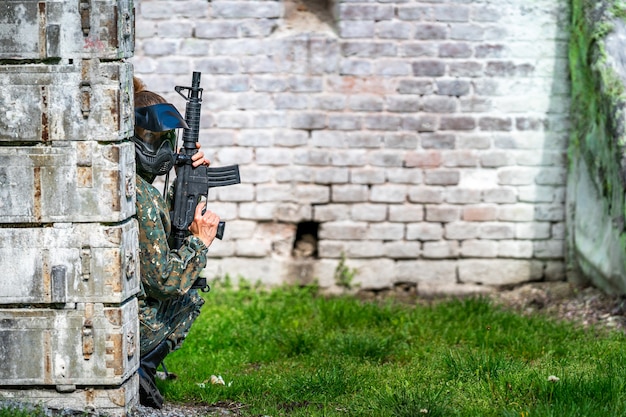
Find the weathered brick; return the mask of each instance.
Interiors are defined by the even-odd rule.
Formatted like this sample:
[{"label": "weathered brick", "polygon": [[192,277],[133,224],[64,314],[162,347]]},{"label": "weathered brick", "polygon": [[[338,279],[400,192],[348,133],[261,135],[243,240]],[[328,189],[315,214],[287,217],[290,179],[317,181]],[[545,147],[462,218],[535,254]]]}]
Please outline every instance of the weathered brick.
[{"label": "weathered brick", "polygon": [[345,95],[334,94],[326,94],[322,95],[317,95],[311,98],[312,108],[321,110],[332,111],[336,111],[343,110],[346,106],[347,101]]},{"label": "weathered brick", "polygon": [[513,124],[511,119],[509,118],[485,117],[481,117],[478,122],[478,125],[481,130],[488,131],[508,131],[512,130]]},{"label": "weathered brick", "polygon": [[463,220],[471,222],[482,221],[494,221],[498,220],[498,208],[493,205],[475,205],[473,206],[467,206],[463,207],[462,218]]},{"label": "weathered brick", "polygon": [[438,95],[454,96],[458,97],[466,95],[470,93],[470,85],[469,81],[465,80],[456,79],[454,80],[437,80],[436,84],[437,88]]},{"label": "weathered brick", "polygon": [[[484,75],[484,63],[477,61],[459,61],[457,62],[452,62],[448,64],[449,71],[448,76],[464,77],[479,77]],[[476,89],[476,81],[474,81],[474,93],[482,95],[482,91]]]},{"label": "weathered brick", "polygon": [[465,240],[461,242],[460,255],[465,258],[493,258],[497,257],[498,250],[497,241],[483,240]]},{"label": "weathered brick", "polygon": [[368,155],[365,150],[357,149],[350,149],[346,150],[339,150],[332,153],[331,158],[331,165],[336,166],[362,166],[366,165],[368,159]]},{"label": "weathered brick", "polygon": [[352,183],[359,184],[381,184],[385,182],[385,173],[383,170],[368,168],[352,168],[350,171],[350,179]]},{"label": "weathered brick", "polygon": [[294,147],[301,146],[306,144],[308,140],[308,136],[306,132],[300,131],[281,130],[274,133],[274,143],[279,146]]},{"label": "weathered brick", "polygon": [[196,26],[194,33],[196,38],[204,39],[227,38],[236,38],[238,35],[238,28],[239,24],[238,22],[222,21],[214,21],[208,24],[201,24]]},{"label": "weathered brick", "polygon": [[437,283],[441,284],[446,283],[452,284],[457,282],[457,267],[455,262],[435,260],[421,260],[417,261],[397,261],[396,266],[397,276],[400,281],[423,283]]},{"label": "weathered brick", "polygon": [[435,242],[424,242],[422,250],[422,256],[425,258],[437,259],[446,258],[457,258],[459,255],[459,246],[458,242],[454,241],[439,241]]},{"label": "weathered brick", "polygon": [[463,6],[458,4],[446,4],[446,5],[433,6],[433,11],[435,20],[445,22],[465,22],[469,20],[469,17],[471,8],[467,6]]},{"label": "weathered brick", "polygon": [[337,221],[335,222],[326,222],[321,224],[318,235],[320,239],[349,240],[363,240],[367,232],[367,223],[363,222],[341,221]]},{"label": "weathered brick", "polygon": [[354,4],[344,3],[339,5],[339,19],[343,21],[355,20],[376,21],[389,20],[393,18],[394,12],[392,5],[364,4]]},{"label": "weathered brick", "polygon": [[453,240],[464,240],[475,239],[479,237],[479,226],[475,223],[464,221],[448,223],[445,226],[445,238]]},{"label": "weathered brick", "polygon": [[421,143],[423,149],[454,149],[456,141],[456,135],[447,133],[425,133],[420,135]]},{"label": "weathered brick", "polygon": [[490,223],[485,223],[480,225],[480,237],[484,239],[492,239],[496,240],[503,239],[510,239],[514,238],[515,234],[515,224],[502,223],[492,222]]},{"label": "weathered brick", "polygon": [[350,213],[353,219],[357,221],[380,222],[387,219],[387,205],[383,204],[376,204],[360,203],[352,205]]},{"label": "weathered brick", "polygon": [[277,204],[274,214],[276,222],[283,223],[294,224],[311,221],[313,216],[311,205],[292,202],[285,202]]},{"label": "weathered brick", "polygon": [[425,172],[424,183],[428,185],[458,185],[460,178],[460,172],[456,170],[434,169],[436,170],[429,170]]},{"label": "weathered brick", "polygon": [[418,60],[412,63],[412,67],[414,76],[425,76],[432,77],[443,76],[445,73],[445,65],[442,61],[432,60]]},{"label": "weathered brick", "polygon": [[[294,201],[294,197],[293,188],[290,184],[260,184],[256,186],[256,200],[259,202],[273,202],[290,201]],[[220,191],[225,190],[229,190],[234,187],[229,188],[225,187],[220,189]]]},{"label": "weathered brick", "polygon": [[551,224],[547,222],[524,222],[516,225],[515,238],[520,239],[547,239],[551,237]]},{"label": "weathered brick", "polygon": [[399,167],[403,166],[403,160],[404,152],[397,150],[378,150],[369,152],[368,157],[368,163],[374,166],[387,167]]},{"label": "weathered brick", "polygon": [[452,150],[443,152],[443,165],[446,167],[477,167],[479,164],[479,157],[477,153],[471,150]]},{"label": "weathered brick", "polygon": [[424,98],[422,102],[423,104],[422,109],[424,112],[441,113],[454,113],[457,109],[457,100],[451,97],[441,96],[429,96]]},{"label": "weathered brick", "polygon": [[460,218],[461,209],[459,207],[446,205],[440,204],[442,205],[426,205],[426,220],[430,222],[451,222],[458,221]]},{"label": "weathered brick", "polygon": [[313,211],[313,218],[315,221],[322,222],[343,221],[351,219],[351,205],[347,204],[327,204],[325,205],[318,205],[314,206]]},{"label": "weathered brick", "polygon": [[260,75],[251,77],[251,85],[254,90],[260,92],[270,92],[274,93],[279,92],[284,92],[288,90],[288,85],[287,81],[283,78],[277,77],[270,75]]},{"label": "weathered brick", "polygon": [[[301,166],[288,165],[288,166],[275,167],[273,170],[273,178],[277,182],[290,182],[309,183],[314,181],[310,168]],[[266,167],[262,166],[257,169],[265,173],[271,172]],[[254,175],[248,176],[244,176],[242,172],[242,178],[254,178],[255,182],[259,182]]]},{"label": "weathered brick", "polygon": [[443,236],[443,228],[441,224],[437,223],[420,222],[418,223],[407,224],[406,229],[406,240],[417,240],[421,241],[440,240]]},{"label": "weathered brick", "polygon": [[524,185],[533,184],[537,173],[535,169],[519,167],[509,167],[507,168],[503,168],[498,170],[498,180],[500,185]]},{"label": "weathered brick", "polygon": [[481,202],[481,190],[461,187],[446,187],[444,194],[446,202],[454,204],[473,204]]},{"label": "weathered brick", "polygon": [[418,242],[396,241],[392,241],[390,242],[383,242],[382,247],[383,245],[384,255],[386,258],[397,259],[415,259],[420,257],[421,251],[421,244]]},{"label": "weathered brick", "polygon": [[440,120],[440,130],[453,130],[457,131],[472,130],[476,127],[476,122],[473,117],[465,116],[443,116]]},{"label": "weathered brick", "polygon": [[389,205],[388,209],[389,215],[389,221],[394,222],[404,222],[408,223],[413,222],[421,222],[424,218],[423,209],[423,205],[409,204],[393,204]]},{"label": "weathered brick", "polygon": [[352,258],[380,258],[385,256],[385,249],[382,241],[365,241],[357,242],[351,241],[345,243],[345,256]]},{"label": "weathered brick", "polygon": [[258,239],[248,239],[246,240],[240,240],[236,241],[236,247],[235,251],[238,256],[251,257],[265,257],[269,255],[272,250],[271,242],[266,240]]},{"label": "weathered brick", "polygon": [[366,239],[373,240],[391,241],[400,240],[404,238],[404,234],[405,228],[404,224],[400,223],[377,222],[375,223],[371,223],[368,230],[366,234]]},{"label": "weathered brick", "polygon": [[385,176],[388,182],[395,183],[412,184],[410,185],[419,184],[422,182],[422,171],[418,169],[396,168],[385,168]]},{"label": "weathered brick", "polygon": [[328,147],[343,148],[347,147],[346,136],[345,132],[340,131],[326,130],[322,130],[320,131],[315,131],[311,132],[311,137],[310,144],[316,147]]},{"label": "weathered brick", "polygon": [[429,9],[425,6],[421,5],[407,4],[401,4],[396,6],[396,13],[399,19],[406,20],[423,20],[427,17],[429,13]]},{"label": "weathered brick", "polygon": [[381,97],[373,95],[367,95],[359,95],[351,96],[349,100],[348,107],[352,110],[356,111],[377,112],[383,110],[383,100]]},{"label": "weathered brick", "polygon": [[212,3],[212,13],[215,18],[235,19],[252,18],[278,18],[282,15],[283,5],[281,2],[264,1],[225,1]]},{"label": "weathered brick", "polygon": [[535,204],[534,207],[534,219],[538,221],[563,221],[565,218],[565,207],[561,204]]},{"label": "weathered brick", "polygon": [[350,184],[344,185],[333,185],[331,189],[331,200],[334,202],[361,202],[368,201],[369,196],[369,192],[368,187],[364,185]]},{"label": "weathered brick", "polygon": [[314,172],[314,182],[321,184],[343,184],[348,183],[349,179],[349,168],[322,168],[324,169],[319,169]]},{"label": "weathered brick", "polygon": [[498,242],[498,256],[506,258],[531,258],[533,254],[533,243],[530,241],[508,240],[503,240]]},{"label": "weathered brick", "polygon": [[342,38],[346,39],[363,38],[373,38],[375,33],[375,25],[373,21],[340,21],[338,24],[339,34]]},{"label": "weathered brick", "polygon": [[248,220],[264,221],[273,220],[274,216],[274,212],[276,208],[277,204],[275,201],[270,203],[243,203],[239,205],[239,216],[241,219]]},{"label": "weathered brick", "polygon": [[391,21],[383,21],[381,22],[377,22],[375,26],[377,38],[384,39],[408,39],[412,36],[413,28],[411,24],[403,22]]},{"label": "weathered brick", "polygon": [[448,31],[446,25],[442,24],[425,24],[415,24],[415,39],[426,40],[442,40],[447,38],[447,33]]},{"label": "weathered brick", "polygon": [[330,202],[330,191],[329,187],[320,185],[308,185],[300,185],[296,188],[295,195],[298,203],[305,204],[322,204]]},{"label": "weathered brick", "polygon": [[456,59],[465,58],[469,58],[472,54],[472,49],[469,44],[462,42],[451,42],[449,43],[443,43],[439,45],[438,56],[442,58],[452,58]]},{"label": "weathered brick", "polygon": [[402,49],[401,56],[414,57],[436,57],[438,53],[438,49],[435,42],[414,42],[404,43],[401,45]]},{"label": "weathered brick", "polygon": [[405,201],[407,196],[407,187],[403,185],[395,184],[389,184],[385,185],[373,185],[371,188],[370,201],[374,202],[387,203],[401,203]]},{"label": "weathered brick", "polygon": [[469,282],[478,283],[486,285],[510,285],[517,284],[541,278],[541,271],[534,268],[531,261],[525,260],[515,260],[511,259],[503,260],[468,260],[459,260],[459,280],[462,282]]},{"label": "weathered brick", "polygon": [[429,80],[404,79],[399,81],[397,89],[397,92],[401,94],[408,94],[427,95],[433,93],[435,87],[433,82]]},{"label": "weathered brick", "polygon": [[284,110],[298,110],[307,109],[309,105],[309,96],[304,94],[283,93],[275,95],[275,105],[277,109]]},{"label": "weathered brick", "polygon": [[[356,131],[360,129],[362,125],[362,121],[361,117],[353,114],[329,114],[328,119],[328,128],[333,130],[337,130]],[[357,138],[360,135],[366,135],[366,132],[359,132],[355,134]],[[355,135],[351,132],[349,137],[355,137]]]},{"label": "weathered brick", "polygon": [[350,60],[343,60],[341,64],[341,68],[340,73],[343,75],[353,75],[362,76],[369,75],[373,74],[373,68],[371,60],[357,59],[352,59]]},{"label": "weathered brick", "polygon": [[349,148],[381,148],[383,144],[383,139],[380,133],[374,132],[374,133],[367,131],[360,131],[356,132],[351,132],[347,134],[346,143]]},{"label": "weathered brick", "polygon": [[417,148],[418,140],[417,134],[413,133],[385,133],[383,140],[384,146],[389,149],[413,149]]},{"label": "weathered brick", "polygon": [[415,116],[411,115],[411,116],[403,118],[402,127],[403,130],[411,131],[415,131],[419,133],[424,132],[433,132],[437,130],[438,124],[438,118],[433,115],[423,115]]},{"label": "weathered brick", "polygon": [[523,222],[532,221],[535,217],[534,209],[533,205],[517,203],[519,204],[500,205],[498,208],[498,220],[505,221]]},{"label": "weathered brick", "polygon": [[565,241],[553,239],[554,240],[542,240],[533,242],[533,253],[534,257],[540,258],[557,259],[563,259],[565,252]]},{"label": "weathered brick", "polygon": [[308,130],[317,129],[322,129],[326,127],[327,123],[326,121],[327,117],[325,113],[319,112],[304,112],[293,115],[290,119],[290,127],[296,129],[304,129]]},{"label": "weathered brick", "polygon": [[488,203],[512,203],[517,201],[517,193],[515,189],[511,187],[500,187],[502,188],[489,189],[483,190],[483,200]]},{"label": "weathered brick", "polygon": [[363,124],[366,129],[375,130],[389,130],[393,131],[398,130],[400,126],[402,121],[401,117],[396,115],[380,114],[374,114],[370,115],[365,115],[363,118]]},{"label": "weathered brick", "polygon": [[451,26],[450,31],[449,38],[455,40],[471,41],[476,42],[483,40],[485,31],[484,27],[481,25],[469,23],[467,24],[463,23],[459,23]]},{"label": "weathered brick", "polygon": [[388,111],[393,112],[415,112],[419,111],[421,103],[418,95],[411,96],[405,95],[398,96],[390,96],[386,97],[386,107]]},{"label": "weathered brick", "polygon": [[415,152],[407,152],[405,156],[404,165],[409,168],[414,167],[426,168],[424,167],[432,168],[438,167],[442,164],[442,159],[441,152],[437,151],[417,151]]},{"label": "weathered brick", "polygon": [[397,55],[397,46],[395,42],[383,42],[361,41],[348,41],[341,44],[342,55],[348,57],[353,56],[374,58],[379,57],[390,56],[392,57]]},{"label": "weathered brick", "polygon": [[444,191],[443,187],[418,186],[416,187],[409,187],[409,201],[416,203],[440,203],[444,201]]}]

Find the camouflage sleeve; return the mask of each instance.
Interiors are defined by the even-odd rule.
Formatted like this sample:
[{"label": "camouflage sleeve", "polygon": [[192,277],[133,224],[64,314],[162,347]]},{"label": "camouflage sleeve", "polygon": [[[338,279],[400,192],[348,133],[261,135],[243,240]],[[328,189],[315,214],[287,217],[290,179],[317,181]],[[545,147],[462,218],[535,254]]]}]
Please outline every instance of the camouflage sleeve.
[{"label": "camouflage sleeve", "polygon": [[188,291],[206,265],[208,249],[200,239],[194,236],[188,236],[179,250],[170,250],[167,239],[171,228],[170,221],[165,202],[156,189],[144,181],[144,184],[137,184],[137,216],[139,228],[140,270],[144,290],[148,296],[159,299],[165,299],[175,296],[180,296]]}]

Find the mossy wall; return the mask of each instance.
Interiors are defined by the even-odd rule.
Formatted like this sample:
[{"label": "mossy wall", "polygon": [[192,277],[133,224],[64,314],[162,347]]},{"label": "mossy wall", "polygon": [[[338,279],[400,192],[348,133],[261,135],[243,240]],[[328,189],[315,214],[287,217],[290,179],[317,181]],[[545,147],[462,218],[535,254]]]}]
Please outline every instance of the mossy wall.
[{"label": "mossy wall", "polygon": [[610,293],[626,294],[626,234],[624,230],[624,204],[626,176],[624,153],[625,136],[624,117],[626,66],[622,50],[626,49],[626,28],[624,21],[626,4],[614,1],[572,0],[572,30],[570,48],[570,63],[572,87],[572,134],[569,147],[568,210],[568,265],[571,279],[588,281]]}]

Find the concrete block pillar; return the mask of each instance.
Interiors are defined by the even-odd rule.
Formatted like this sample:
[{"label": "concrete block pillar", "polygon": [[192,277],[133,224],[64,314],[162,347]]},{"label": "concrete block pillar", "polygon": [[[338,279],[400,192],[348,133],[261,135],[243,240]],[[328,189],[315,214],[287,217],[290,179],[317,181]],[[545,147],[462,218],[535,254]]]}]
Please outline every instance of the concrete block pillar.
[{"label": "concrete block pillar", "polygon": [[4,0],[0,5],[0,217],[0,398],[22,400],[54,407],[96,411],[124,417],[138,401],[139,334],[136,295],[140,286],[136,221],[132,217],[135,211],[134,148],[128,139],[133,133],[132,66],[126,61],[133,55],[134,35],[133,0]]}]

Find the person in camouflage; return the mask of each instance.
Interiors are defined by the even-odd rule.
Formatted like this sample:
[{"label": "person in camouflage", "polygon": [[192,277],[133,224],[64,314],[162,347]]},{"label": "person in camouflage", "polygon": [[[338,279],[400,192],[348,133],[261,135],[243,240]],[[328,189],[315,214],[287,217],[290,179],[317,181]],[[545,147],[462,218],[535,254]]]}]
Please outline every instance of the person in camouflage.
[{"label": "person in camouflage", "polygon": [[[137,174],[136,179],[136,216],[139,226],[139,237],[141,290],[138,296],[140,327],[140,404],[160,409],[164,401],[155,383],[156,369],[170,352],[179,348],[187,335],[192,324],[199,314],[204,301],[192,286],[206,265],[208,248],[216,235],[219,218],[215,213],[205,209],[205,203],[200,203],[196,208],[194,220],[189,228],[190,233],[179,250],[171,250],[168,241],[171,229],[170,212],[170,197],[166,200],[152,184],[156,176],[168,173],[174,164],[175,154],[174,129],[188,126],[175,108],[159,95],[145,89],[143,83],[135,78],[134,82],[135,94],[135,141]],[[199,150],[192,158],[193,166],[210,163]]]}]

